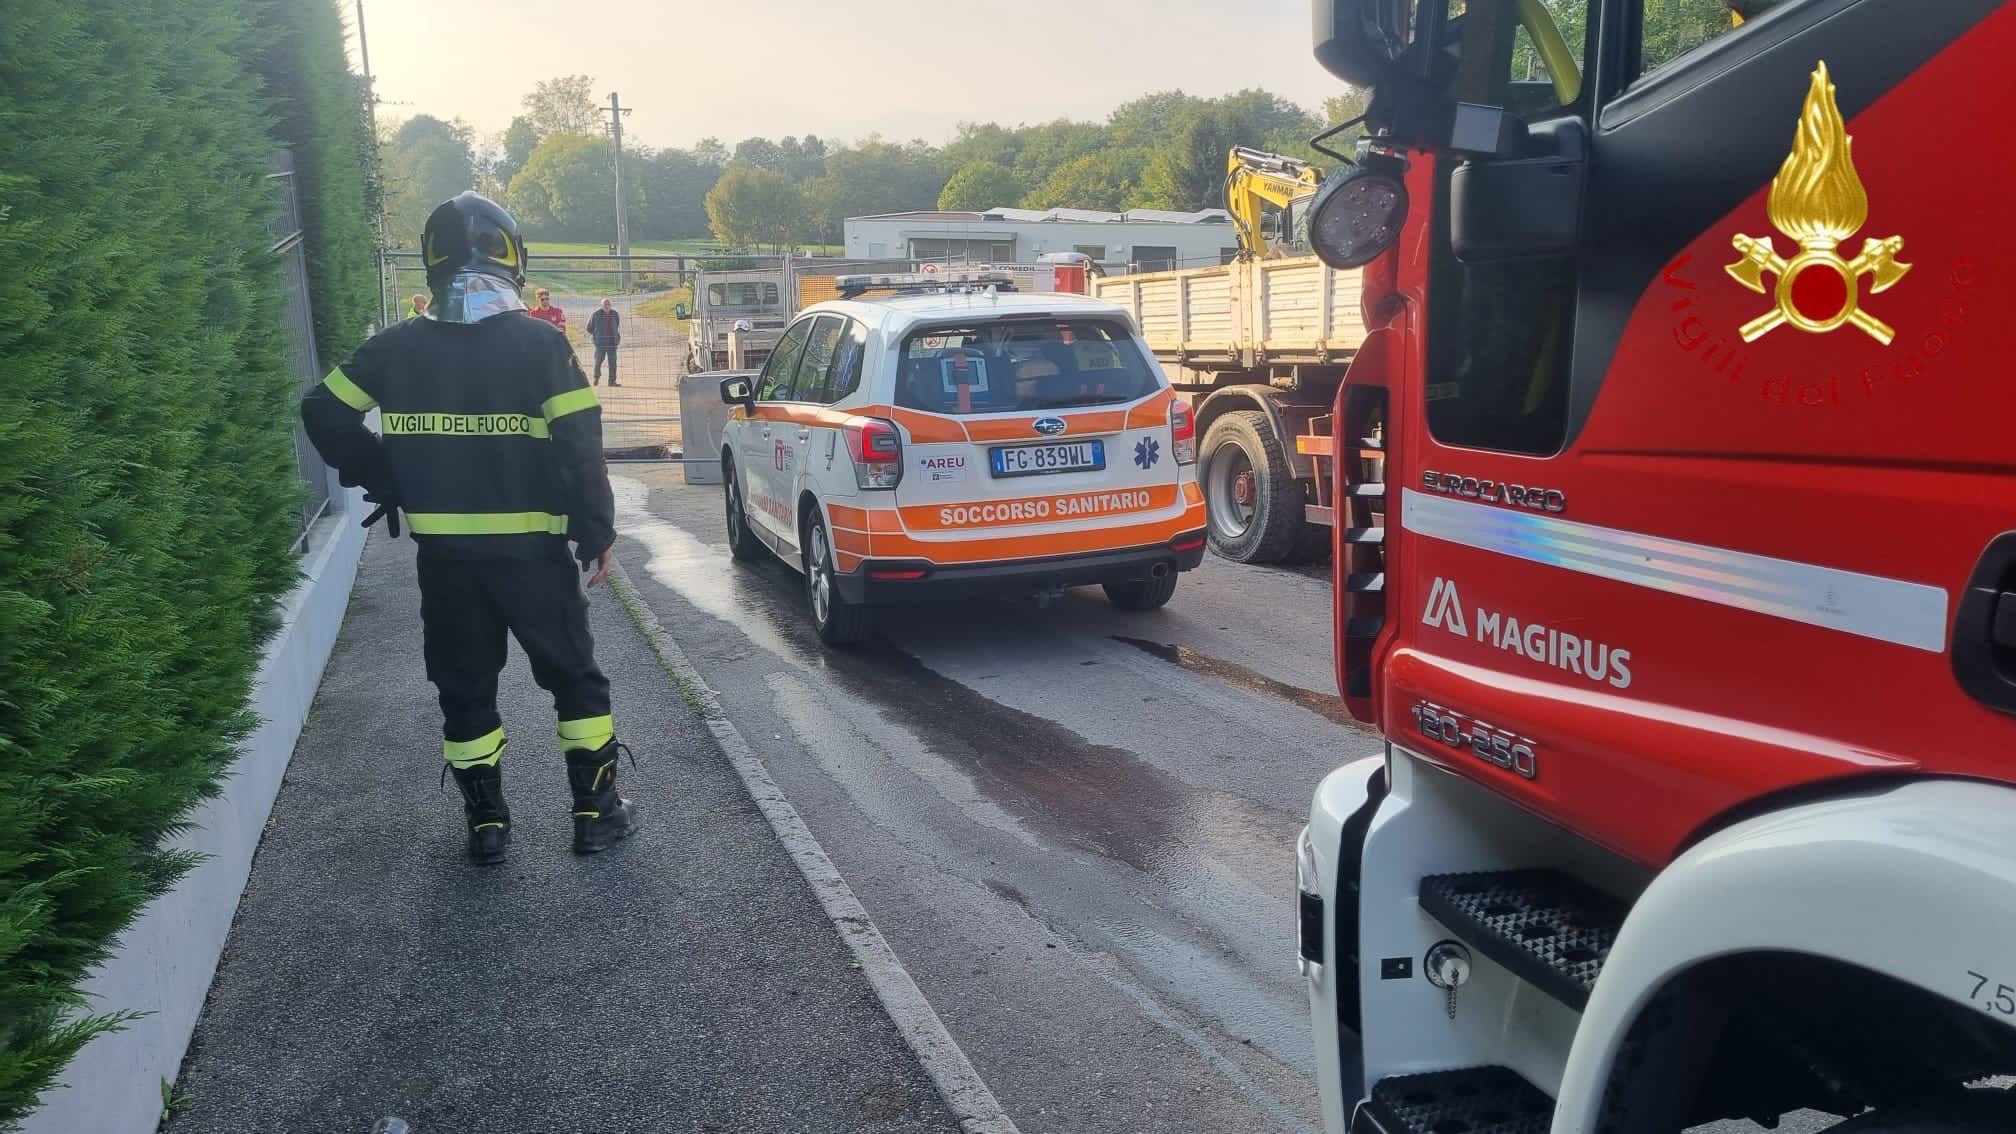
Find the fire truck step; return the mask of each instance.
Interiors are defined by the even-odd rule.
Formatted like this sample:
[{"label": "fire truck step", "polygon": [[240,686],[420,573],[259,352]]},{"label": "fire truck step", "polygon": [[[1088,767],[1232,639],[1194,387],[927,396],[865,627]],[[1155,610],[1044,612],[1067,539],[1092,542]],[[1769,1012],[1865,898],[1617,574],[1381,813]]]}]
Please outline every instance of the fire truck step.
[{"label": "fire truck step", "polygon": [[1585,1006],[1626,911],[1625,904],[1575,878],[1553,870],[1531,869],[1505,872],[1436,875],[1422,879],[1419,895],[1421,908],[1489,958],[1546,993],[1579,1011]]},{"label": "fire truck step", "polygon": [[1370,545],[1378,545],[1384,543],[1384,532],[1383,527],[1352,527],[1345,530],[1343,540],[1347,544]]},{"label": "fire truck step", "polygon": [[1497,1065],[1392,1077],[1379,1081],[1351,1128],[1351,1134],[1546,1134],[1552,1120],[1554,1101],[1514,1071]]},{"label": "fire truck step", "polygon": [[1384,572],[1358,572],[1346,574],[1345,591],[1356,593],[1378,593],[1384,591]]}]

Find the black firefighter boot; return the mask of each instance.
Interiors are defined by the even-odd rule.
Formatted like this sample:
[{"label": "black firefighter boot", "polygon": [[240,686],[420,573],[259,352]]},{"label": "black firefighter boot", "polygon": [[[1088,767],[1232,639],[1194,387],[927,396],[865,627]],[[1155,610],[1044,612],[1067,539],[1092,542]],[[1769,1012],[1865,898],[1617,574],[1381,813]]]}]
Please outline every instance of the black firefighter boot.
[{"label": "black firefighter boot", "polygon": [[566,753],[567,772],[573,797],[574,851],[578,854],[594,854],[609,848],[630,834],[635,826],[635,807],[617,793],[616,770],[619,750],[626,751],[613,739],[595,750],[576,749]]},{"label": "black firefighter boot", "polygon": [[503,861],[510,839],[510,815],[503,796],[500,762],[466,768],[450,767],[464,802],[468,833],[468,850],[470,858],[478,864],[493,864]]}]

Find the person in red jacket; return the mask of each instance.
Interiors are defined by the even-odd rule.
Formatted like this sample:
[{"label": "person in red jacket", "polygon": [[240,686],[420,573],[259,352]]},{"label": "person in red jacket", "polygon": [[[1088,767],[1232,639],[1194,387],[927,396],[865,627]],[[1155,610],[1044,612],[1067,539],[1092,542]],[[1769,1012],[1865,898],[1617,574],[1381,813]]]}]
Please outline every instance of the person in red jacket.
[{"label": "person in red jacket", "polygon": [[566,318],[564,310],[551,303],[550,291],[541,287],[535,293],[536,305],[528,310],[529,314],[550,324],[556,329],[564,333],[566,329]]}]

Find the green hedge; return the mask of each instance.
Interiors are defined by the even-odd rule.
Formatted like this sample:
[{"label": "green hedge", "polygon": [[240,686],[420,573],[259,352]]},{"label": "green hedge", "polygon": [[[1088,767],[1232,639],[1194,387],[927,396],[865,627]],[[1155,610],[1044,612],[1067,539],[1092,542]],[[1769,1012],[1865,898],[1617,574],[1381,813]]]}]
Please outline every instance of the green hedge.
[{"label": "green hedge", "polygon": [[255,14],[265,48],[254,64],[264,76],[277,120],[273,134],[293,150],[297,193],[306,237],[318,348],[325,368],[346,357],[361,343],[380,315],[375,223],[380,198],[375,143],[369,121],[364,80],[349,68],[345,52],[345,28],[335,0],[257,0]]},{"label": "green hedge", "polygon": [[[244,707],[276,602],[298,574],[290,550],[300,492],[292,450],[294,380],[287,370],[278,270],[272,257],[270,161],[279,125],[342,120],[314,103],[335,72],[299,84],[306,102],[273,107],[252,64],[273,56],[274,35],[247,0],[50,0],[0,22],[0,1128],[17,1122],[79,1046],[120,1016],[87,1014],[73,986],[149,898],[165,891],[191,863],[161,846],[197,800],[211,794],[251,721]],[[324,244],[315,281],[334,292],[322,331],[333,352],[362,332],[357,259]],[[355,230],[357,217],[342,203],[361,182],[311,144],[318,222],[326,235]],[[326,20],[315,14],[295,47],[326,57],[332,49]]]}]

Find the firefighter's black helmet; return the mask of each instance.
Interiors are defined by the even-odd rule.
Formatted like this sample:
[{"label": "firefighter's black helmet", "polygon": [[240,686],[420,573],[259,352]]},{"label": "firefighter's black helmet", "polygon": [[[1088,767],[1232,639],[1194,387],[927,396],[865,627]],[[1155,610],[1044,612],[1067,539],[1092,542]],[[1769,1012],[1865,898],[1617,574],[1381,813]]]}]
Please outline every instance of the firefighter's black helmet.
[{"label": "firefighter's black helmet", "polygon": [[437,207],[426,220],[422,235],[422,249],[429,288],[440,289],[460,271],[474,271],[492,275],[522,288],[526,279],[526,250],[516,222],[505,208],[473,191],[465,191]]}]

